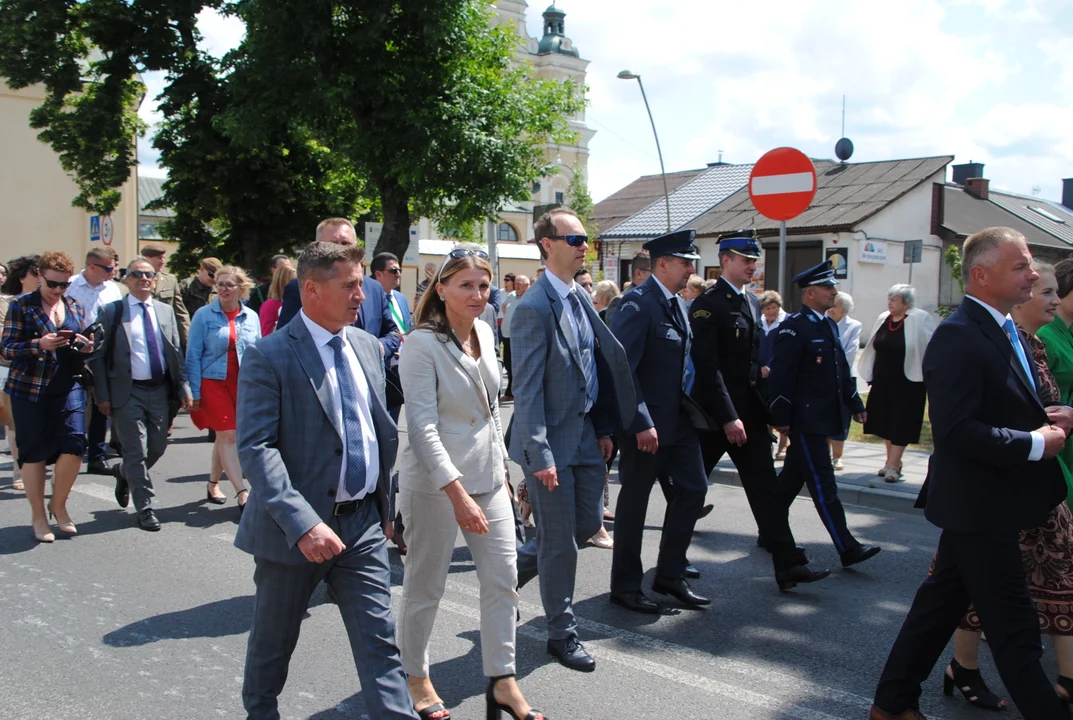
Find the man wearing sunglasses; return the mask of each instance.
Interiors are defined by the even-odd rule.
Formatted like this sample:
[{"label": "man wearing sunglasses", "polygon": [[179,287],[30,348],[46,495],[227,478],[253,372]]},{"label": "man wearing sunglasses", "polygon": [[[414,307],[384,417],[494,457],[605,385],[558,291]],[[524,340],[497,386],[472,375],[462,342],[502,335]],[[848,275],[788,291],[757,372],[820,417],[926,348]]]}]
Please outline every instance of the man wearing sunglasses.
[{"label": "man wearing sunglasses", "polygon": [[518,551],[518,588],[539,575],[541,597],[548,621],[548,652],[567,668],[587,672],[595,669],[595,662],[578,640],[573,608],[577,552],[602,526],[605,464],[612,451],[611,435],[630,424],[636,409],[634,388],[624,349],[597,316],[588,293],[574,283],[574,275],[582,266],[589,244],[584,229],[574,212],[561,207],[544,214],[533,227],[547,270],[515,304],[509,326],[515,404],[510,433],[509,456],[522,467],[537,523],[537,536]]},{"label": "man wearing sunglasses", "polygon": [[215,288],[215,274],[222,266],[221,260],[213,257],[207,257],[202,260],[197,273],[193,276],[182,281],[179,286],[182,297],[184,305],[192,320],[198,309],[207,305],[216,297]]},{"label": "man wearing sunglasses", "polygon": [[[86,327],[96,321],[101,308],[112,302],[121,299],[123,294],[119,284],[113,281],[118,271],[118,255],[115,250],[107,246],[92,247],[86,256],[84,269],[71,279],[71,284],[66,295],[76,300],[84,307]],[[106,440],[109,426],[109,419],[98,410],[96,403],[91,402],[89,425],[87,431],[87,452],[88,472],[92,474],[110,474],[106,461],[108,445]]]}]

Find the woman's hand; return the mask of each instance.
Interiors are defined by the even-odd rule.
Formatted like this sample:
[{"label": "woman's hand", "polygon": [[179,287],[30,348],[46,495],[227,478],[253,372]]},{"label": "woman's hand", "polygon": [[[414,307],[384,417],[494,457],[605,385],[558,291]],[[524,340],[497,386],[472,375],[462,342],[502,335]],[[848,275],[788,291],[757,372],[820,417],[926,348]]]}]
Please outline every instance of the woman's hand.
[{"label": "woman's hand", "polygon": [[489,530],[487,521],[484,513],[462,486],[460,481],[456,479],[443,488],[452,502],[456,520],[461,528],[465,531],[480,534],[486,534]]},{"label": "woman's hand", "polygon": [[74,335],[73,346],[78,348],[78,352],[85,354],[90,354],[95,350],[94,339],[94,334],[90,333],[87,337],[81,334]]},{"label": "woman's hand", "polygon": [[54,332],[45,334],[39,339],[38,344],[39,348],[46,351],[53,351],[60,347],[70,344],[70,336],[58,334]]},{"label": "woman's hand", "polygon": [[190,412],[195,412],[199,411],[200,407],[200,399],[194,399],[190,401]]}]

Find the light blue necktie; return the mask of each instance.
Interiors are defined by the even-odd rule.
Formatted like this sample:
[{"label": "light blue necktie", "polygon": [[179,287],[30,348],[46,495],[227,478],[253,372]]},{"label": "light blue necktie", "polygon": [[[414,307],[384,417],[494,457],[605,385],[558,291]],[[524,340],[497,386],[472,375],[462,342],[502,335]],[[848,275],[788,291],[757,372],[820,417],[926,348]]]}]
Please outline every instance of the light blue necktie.
[{"label": "light blue necktie", "polygon": [[578,342],[583,361],[583,368],[586,384],[586,393],[590,408],[596,401],[598,397],[598,381],[595,362],[595,346],[594,333],[575,290],[568,293],[568,298],[578,329]]},{"label": "light blue necktie", "polygon": [[343,339],[335,335],[329,342],[334,352],[335,370],[341,398],[347,462],[346,466],[345,485],[347,493],[354,498],[365,489],[367,479],[366,462],[361,422],[359,414],[359,400],[355,382],[350,366],[343,352]]},{"label": "light blue necktie", "polygon": [[1013,346],[1014,352],[1021,364],[1031,385],[1035,390],[1035,384],[1032,373],[1015,325],[1011,317],[1007,317],[1003,325],[1003,327],[1008,335]]}]

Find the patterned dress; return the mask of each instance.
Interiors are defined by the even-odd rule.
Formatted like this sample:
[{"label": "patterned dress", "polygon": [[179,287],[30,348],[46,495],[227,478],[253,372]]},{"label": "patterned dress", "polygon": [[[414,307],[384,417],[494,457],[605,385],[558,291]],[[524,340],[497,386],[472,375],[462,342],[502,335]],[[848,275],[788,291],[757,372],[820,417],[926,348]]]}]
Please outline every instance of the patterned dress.
[{"label": "patterned dress", "polygon": [[[1051,635],[1073,635],[1073,515],[1064,501],[1054,508],[1046,522],[1038,528],[1020,532],[1020,543],[1024,569],[1031,597],[1036,607],[1041,633]],[[1039,382],[1038,395],[1045,406],[1060,404],[1063,395],[1048,368],[1046,349],[1042,341],[1022,329],[1021,333],[1030,349],[1038,370]],[[960,624],[961,629],[979,632],[982,628],[975,607],[971,606]]]}]

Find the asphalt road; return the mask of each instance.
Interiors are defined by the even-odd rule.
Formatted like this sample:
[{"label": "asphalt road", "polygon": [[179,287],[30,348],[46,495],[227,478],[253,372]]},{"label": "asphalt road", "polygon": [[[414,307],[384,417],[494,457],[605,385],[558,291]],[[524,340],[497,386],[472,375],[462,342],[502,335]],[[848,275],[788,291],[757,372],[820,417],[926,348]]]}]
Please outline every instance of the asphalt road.
[{"label": "asphalt road", "polygon": [[[632,614],[607,603],[610,552],[589,546],[580,555],[576,603],[584,642],[598,661],[596,673],[582,674],[563,668],[548,658],[537,583],[523,589],[518,641],[519,681],[530,702],[553,719],[671,718],[790,719],[865,718],[880,668],[936,546],[937,531],[918,516],[850,508],[849,524],[862,541],[881,544],[885,551],[855,571],[844,571],[811,503],[800,498],[791,510],[797,539],[809,547],[814,564],[835,569],[827,581],[782,595],[774,585],[769,556],[755,546],[755,526],[740,488],[713,485],[708,493],[717,510],[699,524],[690,556],[704,575],[693,587],[715,600],[708,611],[674,611],[658,617]],[[81,534],[44,546],[32,541],[28,505],[6,480],[0,489],[0,615],[5,630],[0,645],[0,720],[242,718],[240,689],[253,595],[251,558],[232,547],[238,514],[232,498],[225,507],[205,504],[205,486],[210,448],[183,417],[156,474],[163,531],[153,534],[136,529],[132,511],[117,508],[109,477],[81,475],[69,506]],[[367,717],[339,614],[317,590],[280,704],[283,718],[330,720]],[[480,668],[477,582],[469,554],[460,539],[434,634],[432,678],[457,719],[482,718],[484,680]],[[943,698],[938,668],[925,687],[923,708],[930,718],[981,718],[960,698]],[[645,546],[646,567],[654,564],[664,503],[658,491],[652,495]],[[397,609],[404,566],[392,550]],[[1002,687],[985,650],[983,672],[997,692]],[[1049,645],[1044,656],[1049,674],[1057,673]]]}]

